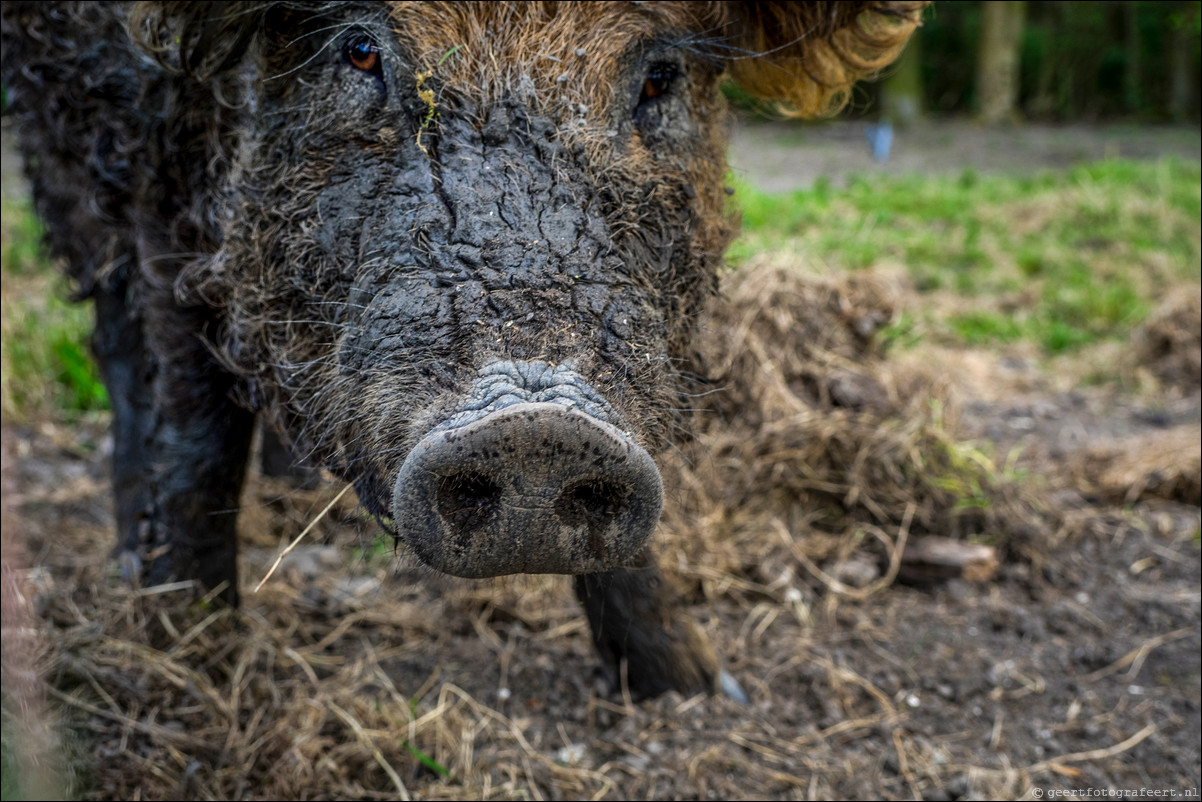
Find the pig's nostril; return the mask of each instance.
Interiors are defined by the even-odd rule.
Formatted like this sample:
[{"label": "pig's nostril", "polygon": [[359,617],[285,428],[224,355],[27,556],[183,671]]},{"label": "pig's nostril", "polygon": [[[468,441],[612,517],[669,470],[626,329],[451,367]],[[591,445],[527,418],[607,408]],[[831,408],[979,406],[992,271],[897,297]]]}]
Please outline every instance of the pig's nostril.
[{"label": "pig's nostril", "polygon": [[556,511],[563,523],[569,526],[589,525],[590,529],[601,530],[624,508],[626,499],[631,492],[630,488],[610,481],[600,480],[593,480],[579,483],[564,490],[560,495],[556,503]]},{"label": "pig's nostril", "polygon": [[438,512],[459,532],[474,530],[482,527],[499,504],[501,497],[501,487],[488,476],[474,471],[468,471],[444,477],[440,481],[436,496]]}]

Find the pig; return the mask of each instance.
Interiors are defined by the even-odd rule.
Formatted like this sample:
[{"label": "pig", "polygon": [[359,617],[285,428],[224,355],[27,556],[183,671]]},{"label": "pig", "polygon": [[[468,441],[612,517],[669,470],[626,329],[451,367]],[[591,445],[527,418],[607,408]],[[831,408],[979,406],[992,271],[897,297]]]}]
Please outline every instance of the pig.
[{"label": "pig", "polygon": [[3,10],[3,72],[38,213],[80,296],[95,305],[93,351],[111,399],[117,554],[146,583],[189,577],[237,602],[236,514],[256,415],[277,429],[300,460],[354,484],[360,504],[427,566],[453,576],[488,577],[522,572],[571,574],[604,665],[640,699],[671,690],[740,693],[696,631],[676,613],[649,544],[665,495],[655,458],[681,431],[689,393],[704,373],[691,344],[734,227],[725,186],[728,121],[720,81],[802,116],[838,108],[853,82],[887,65],[919,22],[920,2],[414,3],[353,2],[5,3]]}]

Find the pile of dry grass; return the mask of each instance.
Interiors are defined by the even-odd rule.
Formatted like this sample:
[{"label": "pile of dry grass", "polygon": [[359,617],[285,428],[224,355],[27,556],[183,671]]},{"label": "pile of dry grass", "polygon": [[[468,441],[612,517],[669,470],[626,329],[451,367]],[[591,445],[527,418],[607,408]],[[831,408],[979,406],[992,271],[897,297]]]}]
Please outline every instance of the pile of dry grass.
[{"label": "pile of dry grass", "polygon": [[1139,501],[1156,498],[1196,505],[1202,496],[1202,455],[1198,444],[1202,441],[1202,427],[1193,425],[1152,432],[1139,436],[1096,444],[1078,453],[1070,463],[1069,472],[1076,487],[1088,496],[1097,496],[1113,504],[1129,505]]},{"label": "pile of dry grass", "polygon": [[1197,287],[1182,287],[1164,302],[1136,332],[1134,340],[1134,358],[1138,369],[1150,371],[1164,386],[1197,392],[1202,386],[1202,298]]},{"label": "pile of dry grass", "polygon": [[893,366],[884,357],[878,333],[893,320],[892,294],[883,283],[865,274],[822,280],[785,267],[750,265],[726,280],[726,301],[716,306],[707,326],[703,355],[721,389],[700,399],[697,443],[670,466],[669,483],[681,488],[680,502],[666,514],[671,543],[708,576],[737,575],[771,585],[800,561],[832,588],[831,574],[813,570],[825,562],[836,575],[845,572],[850,583],[880,588],[891,578],[907,536],[924,533],[991,542],[1008,554],[1046,548],[1055,528],[1027,489],[1010,478],[981,449],[957,439],[946,384],[930,372]]},{"label": "pile of dry grass", "polygon": [[[1199,452],[1200,428],[1195,426],[1182,426],[1096,442],[1073,456],[1068,465],[1068,475],[1077,491],[1110,503],[1127,505],[1150,499],[1160,499],[1195,505],[1202,496],[1202,462]],[[1168,397],[1196,395],[1202,388],[1202,299],[1196,286],[1184,286],[1176,289],[1134,333],[1126,359],[1127,368],[1138,377],[1155,379],[1145,384],[1168,391]]]},{"label": "pile of dry grass", "polygon": [[[78,786],[106,798],[411,798],[409,786],[418,782],[426,799],[486,796],[477,785],[489,777],[473,750],[477,740],[488,745],[488,763],[529,783],[528,761],[554,765],[553,755],[531,747],[494,699],[480,700],[442,679],[427,654],[451,621],[472,619],[471,612],[392,590],[382,592],[378,575],[358,576],[358,596],[332,586],[347,583],[345,572],[332,571],[326,577],[274,582],[239,611],[210,609],[181,590],[175,600],[111,588],[85,616],[63,605],[67,597],[59,596],[50,614],[57,634],[49,688],[77,732],[100,759],[84,755]],[[581,790],[568,783],[561,786],[566,796]],[[420,687],[410,685],[419,673],[426,676]],[[501,788],[500,797],[521,795]]]}]

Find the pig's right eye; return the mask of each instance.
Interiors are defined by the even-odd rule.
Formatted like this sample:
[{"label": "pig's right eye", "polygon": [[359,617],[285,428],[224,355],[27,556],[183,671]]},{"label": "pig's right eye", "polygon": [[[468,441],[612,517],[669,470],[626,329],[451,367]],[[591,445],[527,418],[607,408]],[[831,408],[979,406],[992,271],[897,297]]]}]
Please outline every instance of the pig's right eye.
[{"label": "pig's right eye", "polygon": [[365,36],[359,36],[349,41],[344,50],[344,55],[347,62],[360,71],[372,74],[378,77],[382,77],[382,60],[379,47],[374,40]]}]

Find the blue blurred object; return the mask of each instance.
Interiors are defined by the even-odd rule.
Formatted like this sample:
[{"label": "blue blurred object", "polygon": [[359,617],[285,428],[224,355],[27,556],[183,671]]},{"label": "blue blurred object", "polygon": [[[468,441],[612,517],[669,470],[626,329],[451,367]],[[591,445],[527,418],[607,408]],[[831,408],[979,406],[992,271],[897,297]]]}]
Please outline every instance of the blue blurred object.
[{"label": "blue blurred object", "polygon": [[866,135],[875,161],[882,164],[888,161],[893,139],[893,125],[886,120],[877,124],[869,124],[866,128]]}]

